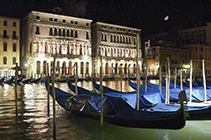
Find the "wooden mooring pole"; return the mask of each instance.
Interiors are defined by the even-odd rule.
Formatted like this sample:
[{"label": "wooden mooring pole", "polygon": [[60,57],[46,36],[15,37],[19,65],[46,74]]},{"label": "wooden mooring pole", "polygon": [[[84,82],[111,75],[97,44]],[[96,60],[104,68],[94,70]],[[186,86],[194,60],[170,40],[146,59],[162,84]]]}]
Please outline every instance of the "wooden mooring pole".
[{"label": "wooden mooring pole", "polygon": [[15,102],[16,116],[16,122],[17,124],[18,112],[18,106],[17,101],[18,103],[17,90],[17,85],[18,71],[18,63],[16,63],[15,74]]},{"label": "wooden mooring pole", "polygon": [[175,75],[174,84],[174,88],[176,88],[177,75],[177,68],[175,68]]},{"label": "wooden mooring pole", "polygon": [[145,82],[145,92],[147,92],[147,80],[148,70],[148,66],[147,64],[146,69]]},{"label": "wooden mooring pole", "polygon": [[139,110],[139,99],[140,85],[140,78],[139,73],[140,75],[139,69],[140,71],[139,66],[139,34],[137,34],[137,45],[136,49],[137,53],[136,58],[136,64],[137,68],[136,73],[137,86],[137,90],[136,103],[136,110],[140,111]]},{"label": "wooden mooring pole", "polygon": [[189,102],[192,102],[192,60],[190,60],[190,77],[189,82],[190,92],[190,96],[189,94],[190,98],[189,96]]},{"label": "wooden mooring pole", "polygon": [[121,93],[123,89],[122,83],[123,79],[122,68],[121,66]]},{"label": "wooden mooring pole", "polygon": [[162,94],[162,84],[161,86],[162,82],[162,78],[161,67],[159,69],[159,84],[160,94]]},{"label": "wooden mooring pole", "polygon": [[55,100],[55,96],[56,98],[55,91],[54,83],[55,79],[55,65],[56,59],[54,56],[53,67],[53,73],[52,82],[52,86],[53,100],[53,139],[56,139],[56,115]]},{"label": "wooden mooring pole", "polygon": [[183,84],[182,71],[184,70],[180,69],[180,87],[182,92],[183,88]]},{"label": "wooden mooring pole", "polygon": [[75,84],[75,93],[77,96],[78,92],[77,84],[78,80],[78,66],[76,62],[75,65],[75,69],[76,73]]},{"label": "wooden mooring pole", "polygon": [[50,110],[49,100],[50,88],[50,83],[49,70],[49,65],[47,62],[47,78],[48,76],[47,83],[47,114],[49,118]]},{"label": "wooden mooring pole", "polygon": [[202,65],[203,75],[203,79],[204,91],[204,95],[205,101],[204,99],[205,103],[207,101],[207,97],[205,96],[207,96],[206,89],[206,80],[205,73],[204,62],[204,58],[202,61]]},{"label": "wooden mooring pole", "polygon": [[102,56],[100,56],[100,95],[101,103],[100,116],[100,127],[102,130],[103,126],[103,94],[102,81]]}]

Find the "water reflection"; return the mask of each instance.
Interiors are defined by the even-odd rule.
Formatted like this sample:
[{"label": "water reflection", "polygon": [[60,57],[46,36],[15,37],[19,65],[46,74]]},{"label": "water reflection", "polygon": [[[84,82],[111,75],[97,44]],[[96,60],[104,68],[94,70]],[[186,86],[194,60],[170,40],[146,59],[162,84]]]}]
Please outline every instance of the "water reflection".
[{"label": "water reflection", "polygon": [[[53,134],[52,123],[53,119],[52,118],[52,99],[50,96],[50,117],[47,116],[47,93],[44,84],[38,83],[40,84],[32,84],[18,85],[18,112],[17,123],[16,125],[15,106],[15,102],[14,87],[9,85],[0,86],[0,139],[52,139]],[[119,140],[119,139],[124,140],[135,140],[140,139],[149,140],[172,140],[185,139],[196,140],[200,139],[207,140],[211,138],[211,121],[188,121],[184,129],[178,130],[169,130],[149,129],[145,129],[129,128],[121,127],[104,123],[104,127],[102,131],[100,131],[100,125],[98,121],[93,120],[79,116],[78,116],[67,111],[62,108],[56,103],[56,117],[57,139],[65,139],[77,140],[81,139],[86,140],[102,140],[106,139]],[[108,81],[103,83],[103,85],[108,86],[113,89],[120,90],[121,85],[120,81]],[[77,85],[93,91],[92,83],[84,81],[85,82],[79,82]],[[123,92],[134,91],[128,84],[127,81],[123,81],[122,88]],[[66,83],[56,83],[55,86],[61,89],[71,93]],[[159,81],[150,81],[155,83]],[[144,80],[140,83],[144,84]]]}]

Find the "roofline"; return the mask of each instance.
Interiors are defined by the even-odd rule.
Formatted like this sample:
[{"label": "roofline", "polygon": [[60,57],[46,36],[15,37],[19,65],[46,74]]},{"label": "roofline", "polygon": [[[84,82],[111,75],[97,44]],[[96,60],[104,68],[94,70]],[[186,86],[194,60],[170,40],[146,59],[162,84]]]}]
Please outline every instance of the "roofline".
[{"label": "roofline", "polygon": [[77,17],[65,15],[54,13],[43,12],[37,11],[30,11],[32,12],[28,13],[28,15],[31,14],[38,14],[36,13],[40,14],[44,14],[50,16],[55,16],[69,18],[80,20],[85,21],[91,22],[94,20],[83,18]]},{"label": "roofline", "polygon": [[11,19],[19,20],[20,21],[22,19],[18,18],[11,17],[5,16],[0,16],[0,18],[4,18]]},{"label": "roofline", "polygon": [[119,25],[107,23],[101,22],[96,22],[92,24],[97,24],[111,26],[115,26],[123,28],[128,28],[128,29],[141,31],[141,29],[135,28],[130,27],[126,26]]}]

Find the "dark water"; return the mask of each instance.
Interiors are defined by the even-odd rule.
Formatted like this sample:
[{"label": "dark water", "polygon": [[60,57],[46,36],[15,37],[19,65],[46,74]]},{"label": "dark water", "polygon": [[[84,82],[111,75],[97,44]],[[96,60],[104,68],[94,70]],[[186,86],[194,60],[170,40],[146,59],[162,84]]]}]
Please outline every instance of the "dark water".
[{"label": "dark water", "polygon": [[[18,117],[16,118],[15,104],[15,100],[14,87],[8,85],[0,86],[0,139],[5,140],[19,139],[22,140],[30,139],[35,140],[48,140],[53,139],[52,119],[52,99],[50,96],[50,104],[51,108],[50,117],[47,117],[47,97],[45,88],[43,84],[27,84],[23,86],[18,85]],[[187,121],[186,125],[183,129],[177,130],[144,129],[131,128],[121,127],[104,123],[103,130],[100,130],[100,123],[97,121],[75,115],[68,112],[56,104],[56,139],[73,140],[200,140],[211,140],[211,121]],[[103,82],[103,84],[112,88],[120,90],[120,81],[112,81],[108,82]],[[91,82],[82,82],[77,85],[92,90],[92,86]],[[54,85],[68,92],[70,92],[66,83],[61,83]],[[124,81],[123,86],[123,91],[133,91],[132,87],[131,89]]]}]

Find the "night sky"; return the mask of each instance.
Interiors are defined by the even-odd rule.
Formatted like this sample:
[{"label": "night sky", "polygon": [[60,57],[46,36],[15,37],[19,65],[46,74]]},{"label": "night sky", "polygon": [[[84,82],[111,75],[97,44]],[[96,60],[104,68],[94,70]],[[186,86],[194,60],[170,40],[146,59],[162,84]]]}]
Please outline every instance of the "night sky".
[{"label": "night sky", "polygon": [[58,6],[62,8],[65,15],[80,17],[90,19],[97,21],[115,24],[132,27],[138,28],[142,29],[142,36],[146,35],[160,31],[164,31],[176,26],[186,26],[193,25],[200,22],[206,22],[211,21],[211,0],[0,0],[0,15],[13,17],[22,18],[28,14],[32,10],[47,12],[51,12],[53,8]]}]

